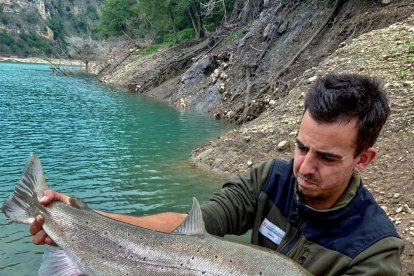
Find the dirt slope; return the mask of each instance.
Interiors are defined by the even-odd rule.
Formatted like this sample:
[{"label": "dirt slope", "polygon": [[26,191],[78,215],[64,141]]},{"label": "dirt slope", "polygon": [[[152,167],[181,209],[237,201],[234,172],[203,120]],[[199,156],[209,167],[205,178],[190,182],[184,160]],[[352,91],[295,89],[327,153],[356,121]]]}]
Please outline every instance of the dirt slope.
[{"label": "dirt slope", "polygon": [[284,97],[299,80],[305,71],[317,65],[334,51],[343,42],[356,37],[370,30],[386,27],[393,23],[403,20],[414,12],[414,0],[394,1],[390,5],[382,6],[378,1],[342,0],[320,1],[313,0],[301,1],[277,0],[279,1],[263,1],[258,17],[251,22],[236,21],[221,28],[202,41],[194,41],[175,45],[150,56],[142,57],[143,50],[131,46],[122,53],[108,59],[100,75],[102,82],[119,84],[127,86],[133,91],[165,100],[175,107],[183,109],[194,109],[204,112],[208,112],[219,118],[240,124],[247,122],[257,117],[279,99]]}]

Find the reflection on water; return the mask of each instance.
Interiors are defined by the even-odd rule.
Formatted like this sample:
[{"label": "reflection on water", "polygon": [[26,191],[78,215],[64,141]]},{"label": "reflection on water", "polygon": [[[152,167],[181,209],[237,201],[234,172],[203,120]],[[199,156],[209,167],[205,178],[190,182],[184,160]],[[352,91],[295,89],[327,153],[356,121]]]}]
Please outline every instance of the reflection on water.
[{"label": "reflection on water", "polygon": [[[190,207],[192,197],[197,197],[200,202],[204,201],[222,184],[222,179],[193,168],[186,160],[192,149],[215,138],[226,130],[226,126],[202,114],[176,111],[159,102],[120,90],[106,87],[87,79],[53,76],[45,65],[0,63],[0,199],[1,203],[11,194],[31,152],[36,153],[41,161],[50,187],[61,192],[83,198],[90,207],[107,211],[131,214],[145,214],[163,211],[185,211]],[[27,226],[12,224],[0,214],[0,275],[36,275],[45,248],[32,245]]]}]

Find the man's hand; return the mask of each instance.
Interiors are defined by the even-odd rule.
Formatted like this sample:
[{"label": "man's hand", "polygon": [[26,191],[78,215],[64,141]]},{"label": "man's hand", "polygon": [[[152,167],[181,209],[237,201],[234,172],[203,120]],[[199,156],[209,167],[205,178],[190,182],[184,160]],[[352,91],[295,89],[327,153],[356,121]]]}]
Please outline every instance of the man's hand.
[{"label": "man's hand", "polygon": [[[42,216],[38,215],[35,219],[33,223],[31,223],[29,230],[30,234],[33,235],[32,242],[38,245],[46,244],[54,246],[57,246],[55,242],[45,233],[42,226],[44,221]],[[54,201],[58,201],[69,204],[70,197],[60,193],[50,190],[46,190],[43,197],[40,201],[40,204],[46,205]]]}]

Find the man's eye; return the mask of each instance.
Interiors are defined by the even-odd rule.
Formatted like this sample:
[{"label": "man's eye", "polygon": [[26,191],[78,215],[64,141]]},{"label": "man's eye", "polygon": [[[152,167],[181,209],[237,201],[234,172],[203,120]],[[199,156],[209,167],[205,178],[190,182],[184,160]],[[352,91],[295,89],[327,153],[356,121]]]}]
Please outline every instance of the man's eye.
[{"label": "man's eye", "polygon": [[327,162],[333,162],[337,160],[331,158],[331,157],[323,155],[321,155],[321,159]]},{"label": "man's eye", "polygon": [[301,145],[297,144],[296,145],[297,149],[301,152],[305,152],[304,153],[308,151],[309,150],[305,147]]}]

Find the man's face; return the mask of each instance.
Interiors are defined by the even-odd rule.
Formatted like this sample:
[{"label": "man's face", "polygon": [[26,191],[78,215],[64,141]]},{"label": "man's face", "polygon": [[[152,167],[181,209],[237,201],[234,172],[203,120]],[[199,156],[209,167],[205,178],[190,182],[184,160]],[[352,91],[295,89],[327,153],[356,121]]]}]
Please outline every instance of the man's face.
[{"label": "man's face", "polygon": [[331,208],[340,197],[345,190],[350,179],[355,169],[359,169],[358,164],[361,159],[361,154],[354,158],[355,144],[357,137],[357,120],[353,119],[348,122],[319,123],[312,119],[307,110],[304,114],[298,133],[294,155],[294,173],[298,182],[298,187],[305,199],[305,203],[316,209],[326,209]]}]

